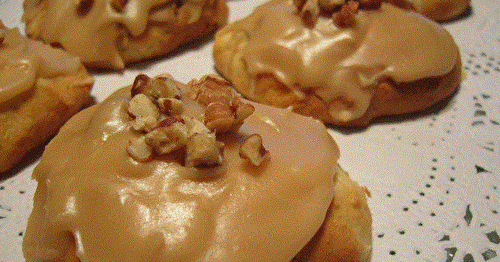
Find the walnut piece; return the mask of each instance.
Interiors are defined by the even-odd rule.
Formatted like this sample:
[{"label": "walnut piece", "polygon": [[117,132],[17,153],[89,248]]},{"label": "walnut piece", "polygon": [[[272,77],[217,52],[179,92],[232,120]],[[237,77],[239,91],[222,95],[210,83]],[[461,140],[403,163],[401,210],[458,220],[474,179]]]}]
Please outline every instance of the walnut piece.
[{"label": "walnut piece", "polygon": [[258,134],[252,134],[246,139],[240,147],[239,152],[240,157],[249,161],[252,165],[257,166],[261,165],[268,155],[268,151],[264,147],[262,143],[262,137]]}]

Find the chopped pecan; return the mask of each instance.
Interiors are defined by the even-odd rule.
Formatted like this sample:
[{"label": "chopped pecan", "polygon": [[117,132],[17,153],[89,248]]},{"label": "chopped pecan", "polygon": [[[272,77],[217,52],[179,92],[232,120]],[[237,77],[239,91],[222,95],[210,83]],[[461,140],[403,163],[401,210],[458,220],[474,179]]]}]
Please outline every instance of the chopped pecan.
[{"label": "chopped pecan", "polygon": [[358,0],[359,2],[359,8],[362,9],[369,9],[367,10],[373,9],[377,9],[381,7],[382,1],[383,0]]},{"label": "chopped pecan", "polygon": [[255,107],[253,105],[249,104],[242,103],[241,102],[236,105],[237,106],[232,106],[236,108],[235,111],[235,116],[236,120],[238,123],[242,122],[251,115],[255,111]]},{"label": "chopped pecan", "polygon": [[346,2],[346,0],[319,0],[318,3],[320,7],[320,9],[324,12],[330,12],[338,8]]},{"label": "chopped pecan", "polygon": [[192,135],[197,133],[200,134],[207,134],[211,132],[211,130],[206,127],[202,122],[196,119],[192,118],[186,120],[186,124],[188,128],[189,132],[189,135]]},{"label": "chopped pecan", "polygon": [[128,111],[129,115],[133,118],[132,125],[133,128],[138,131],[149,131],[157,125],[160,114],[159,110],[155,104],[144,94],[138,94],[132,98],[129,102],[128,107]]},{"label": "chopped pecan", "polygon": [[138,94],[143,93],[143,92],[150,81],[150,77],[144,74],[140,74],[136,76],[132,85],[131,92],[131,96],[133,97]]},{"label": "chopped pecan", "polygon": [[217,141],[214,133],[204,134],[196,133],[188,138],[186,148],[186,152],[185,165],[193,167],[209,167],[219,165],[222,163],[223,159],[221,151],[222,145]]},{"label": "chopped pecan", "polygon": [[127,153],[134,159],[138,161],[145,162],[151,160],[154,154],[153,153],[153,148],[145,142],[145,137],[143,136],[138,137],[140,138],[130,140],[129,143],[128,147],[126,149]]},{"label": "chopped pecan", "polygon": [[169,76],[165,75],[151,78],[143,74],[141,74],[136,77],[132,86],[131,93],[132,97],[138,94],[143,94],[148,96],[153,100],[160,98],[180,98],[180,90],[175,81]]},{"label": "chopped pecan", "polygon": [[321,11],[318,2],[318,0],[307,0],[300,10],[299,13],[302,19],[307,26],[312,27],[315,25]]},{"label": "chopped pecan", "polygon": [[198,81],[192,82],[190,83],[192,87],[196,90],[195,100],[204,105],[207,105],[215,101],[224,100],[230,103],[239,97],[235,90],[231,87],[230,83],[223,79],[219,77],[211,75],[207,75]]},{"label": "chopped pecan", "polygon": [[240,157],[249,161],[253,165],[257,166],[261,165],[267,156],[268,152],[264,147],[262,143],[262,137],[258,134],[252,134],[246,139],[240,147],[239,152]]},{"label": "chopped pecan", "polygon": [[356,23],[355,17],[358,11],[359,5],[359,3],[355,1],[349,1],[341,7],[340,11],[334,13],[333,15],[333,19],[335,23],[338,26],[343,28],[352,26]]},{"label": "chopped pecan", "polygon": [[149,132],[145,136],[145,141],[148,145],[152,146],[157,154],[162,155],[170,153],[181,148],[185,147],[187,141],[188,135],[188,131],[186,125],[181,121],[177,118],[168,118],[163,121],[155,128]]},{"label": "chopped pecan", "polygon": [[204,123],[207,128],[213,131],[222,132],[226,132],[232,127],[236,120],[234,111],[229,103],[223,100],[213,102],[208,105],[206,109]]},{"label": "chopped pecan", "polygon": [[174,98],[158,98],[157,103],[159,107],[161,112],[166,114],[169,115],[180,115],[183,111],[183,103],[181,100]]}]

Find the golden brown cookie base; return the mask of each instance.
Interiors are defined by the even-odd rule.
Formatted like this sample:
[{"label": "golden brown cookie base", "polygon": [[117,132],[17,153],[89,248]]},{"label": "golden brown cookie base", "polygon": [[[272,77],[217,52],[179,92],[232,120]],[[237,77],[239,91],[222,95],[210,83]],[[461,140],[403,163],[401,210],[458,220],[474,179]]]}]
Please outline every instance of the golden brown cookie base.
[{"label": "golden brown cookie base", "polygon": [[461,62],[459,57],[454,67],[451,72],[443,76],[424,79],[409,83],[404,83],[398,84],[388,80],[379,83],[375,90],[374,95],[367,110],[363,116],[357,119],[347,122],[340,122],[333,119],[329,113],[329,105],[317,95],[313,93],[306,93],[304,97],[300,97],[273,76],[268,74],[259,76],[255,79],[254,86],[250,87],[252,81],[246,72],[240,71],[245,68],[235,66],[232,68],[233,72],[227,70],[220,70],[222,74],[230,79],[234,85],[244,96],[261,103],[283,108],[292,107],[294,112],[305,115],[314,117],[326,123],[349,127],[366,126],[374,119],[378,117],[407,114],[422,111],[444,99],[452,95],[458,87],[461,79]]},{"label": "golden brown cookie base", "polygon": [[82,66],[80,70],[76,75],[62,76],[49,79],[38,79],[36,85],[30,93],[19,96],[15,100],[0,104],[0,172],[5,172],[14,166],[31,149],[47,140],[50,136],[54,135],[63,124],[82,107],[89,102],[89,95],[93,80]]},{"label": "golden brown cookie base", "polygon": [[312,239],[297,255],[291,262],[350,262],[369,261],[371,256],[372,230],[371,226],[372,222],[371,215],[368,206],[366,196],[369,193],[366,188],[360,187],[357,183],[350,179],[347,173],[341,169],[336,179],[334,199],[327,214],[324,224]]}]

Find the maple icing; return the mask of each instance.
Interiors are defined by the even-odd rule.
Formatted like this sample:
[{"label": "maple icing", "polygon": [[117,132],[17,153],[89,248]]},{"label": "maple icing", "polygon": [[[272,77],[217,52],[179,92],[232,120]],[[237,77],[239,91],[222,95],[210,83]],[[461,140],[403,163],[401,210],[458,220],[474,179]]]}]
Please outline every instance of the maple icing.
[{"label": "maple icing", "polygon": [[[109,65],[118,68],[123,68],[125,62],[120,53],[127,44],[126,37],[141,37],[145,32],[149,24],[160,23],[168,23],[175,25],[185,20],[188,23],[194,23],[200,18],[202,9],[207,3],[211,4],[214,1],[198,0],[191,0],[183,1],[182,6],[178,6],[179,1],[167,0],[130,0],[126,1],[108,0],[46,0],[36,4],[34,9],[26,9],[23,19],[29,22],[26,29],[27,34],[38,39],[42,39],[46,42],[60,45],[80,57],[85,63]],[[123,10],[115,8],[117,2],[125,2]]]},{"label": "maple icing", "polygon": [[[79,113],[69,121],[47,147],[33,175],[38,182],[33,212],[30,218],[23,245],[27,260],[59,258],[70,249],[74,239],[77,257],[83,261],[290,261],[316,232],[322,223],[333,196],[332,191],[339,153],[336,145],[322,123],[311,118],[300,116],[289,111],[255,104],[255,112],[247,118],[238,131],[220,136],[224,146],[224,161],[220,166],[209,168],[186,167],[166,157],[158,158],[142,163],[136,161],[126,153],[128,141],[139,135],[130,127],[127,106],[130,99],[130,89],[126,88],[116,92],[103,102]],[[260,134],[270,157],[266,163],[257,167],[251,165],[238,155],[241,139],[255,133]],[[185,100],[185,112],[199,118],[199,111],[193,103]]]},{"label": "maple icing", "polygon": [[[242,34],[246,35],[244,46],[237,48],[243,52],[232,59],[243,59],[250,76],[255,79],[262,74],[271,74],[294,91],[300,98],[306,93],[314,92],[330,105],[330,114],[336,120],[346,122],[360,117],[366,112],[378,82],[389,79],[397,83],[414,81],[425,78],[440,76],[450,72],[460,58],[458,49],[452,37],[442,26],[417,14],[405,11],[385,3],[377,10],[359,10],[355,18],[355,26],[343,28],[337,26],[331,17],[320,16],[313,27],[306,26],[291,1],[274,0],[256,8],[250,16],[227,27],[225,33]],[[252,90],[240,90],[252,98]]]},{"label": "maple icing", "polygon": [[4,39],[0,44],[0,104],[6,103],[13,100],[20,95],[25,94],[33,89],[38,78],[49,78],[67,74],[76,73],[82,66],[79,59],[60,50],[52,48],[39,42],[28,39],[22,36],[17,28],[13,29],[0,28],[4,33]]}]

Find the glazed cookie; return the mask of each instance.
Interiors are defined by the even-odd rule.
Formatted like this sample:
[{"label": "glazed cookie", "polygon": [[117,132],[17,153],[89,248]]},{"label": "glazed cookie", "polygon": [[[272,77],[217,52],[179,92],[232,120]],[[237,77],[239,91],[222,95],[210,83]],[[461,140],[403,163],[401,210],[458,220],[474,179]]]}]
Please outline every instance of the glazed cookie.
[{"label": "glazed cookie", "polygon": [[202,37],[225,23],[227,19],[227,7],[225,1],[220,0],[92,0],[25,0],[23,19],[26,23],[26,31],[28,36],[62,48],[80,57],[85,66],[101,68],[122,69],[129,63],[167,54],[181,45]]},{"label": "glazed cookie", "polygon": [[228,25],[217,32],[213,52],[217,70],[235,85],[238,91],[251,100],[279,107],[291,107],[295,112],[315,117],[327,123],[343,126],[364,126],[378,116],[405,114],[423,110],[452,95],[457,88],[461,78],[461,59],[458,48],[450,35],[444,28],[432,21],[414,13],[405,11],[392,5],[375,1],[353,1],[340,5],[325,5],[320,1],[313,1],[273,0],[255,9],[247,18]]},{"label": "glazed cookie", "polygon": [[28,39],[22,36],[17,29],[8,29],[0,22],[0,172],[5,172],[15,165],[30,149],[42,143],[57,132],[60,126],[74,114],[84,105],[89,102],[89,93],[94,80],[87,72],[77,57],[68,54],[61,50],[53,48],[40,42]]},{"label": "glazed cookie", "polygon": [[120,89],[104,101],[81,112],[69,121],[47,147],[32,176],[39,182],[22,249],[27,261],[279,261],[289,262],[293,259],[301,261],[368,261],[371,251],[371,218],[366,199],[367,190],[351,180],[337,163],[340,151],[322,122],[292,112],[246,101],[224,80],[210,75],[183,85],[166,74],[152,78],[140,74],[131,86]]},{"label": "glazed cookie", "polygon": [[445,21],[453,19],[459,16],[465,12],[470,5],[470,0],[385,0],[383,1],[388,2],[400,7],[413,10],[424,15],[429,18],[438,21]]}]

